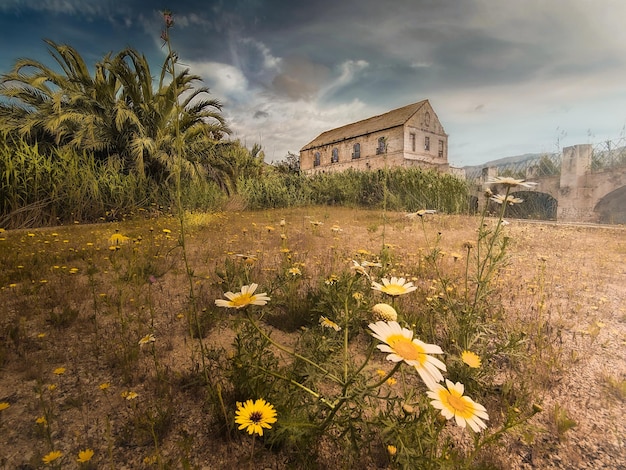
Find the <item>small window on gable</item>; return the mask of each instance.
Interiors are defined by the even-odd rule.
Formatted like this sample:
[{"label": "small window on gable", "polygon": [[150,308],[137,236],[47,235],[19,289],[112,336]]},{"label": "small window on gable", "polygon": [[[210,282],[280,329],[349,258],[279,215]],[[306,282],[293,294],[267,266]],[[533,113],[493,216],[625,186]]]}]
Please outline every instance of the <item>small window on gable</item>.
[{"label": "small window on gable", "polygon": [[338,162],[339,158],[338,157],[338,150],[337,148],[333,148],[332,151],[331,163],[335,163]]},{"label": "small window on gable", "polygon": [[355,143],[353,147],[353,151],[352,158],[355,159],[359,159],[360,157],[360,143]]},{"label": "small window on gable", "polygon": [[376,154],[382,154],[386,152],[386,140],[384,137],[380,137],[378,140],[378,144],[376,152]]},{"label": "small window on gable", "polygon": [[315,152],[314,157],[314,166],[319,166],[321,162],[321,156],[319,152]]},{"label": "small window on gable", "polygon": [[444,156],[444,142],[443,140],[439,140],[438,145],[438,156],[441,158],[445,157]]},{"label": "small window on gable", "polygon": [[425,136],[424,143],[424,150],[429,151],[430,149],[430,138],[429,136]]},{"label": "small window on gable", "polygon": [[416,151],[416,134],[414,133],[410,133],[410,143],[411,151],[414,152]]}]

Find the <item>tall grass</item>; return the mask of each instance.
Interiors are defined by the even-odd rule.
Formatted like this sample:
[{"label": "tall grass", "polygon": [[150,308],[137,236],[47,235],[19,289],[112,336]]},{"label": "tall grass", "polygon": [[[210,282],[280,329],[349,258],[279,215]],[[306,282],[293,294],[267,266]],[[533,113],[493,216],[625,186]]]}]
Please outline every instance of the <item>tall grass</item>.
[{"label": "tall grass", "polygon": [[310,177],[292,174],[286,175],[267,171],[261,178],[239,179],[238,190],[249,208],[254,209],[295,207],[310,205],[336,205],[354,207],[383,208],[385,196],[384,186],[388,186],[386,208],[392,210],[416,211],[425,208],[434,209],[448,213],[460,213],[466,211],[468,198],[468,190],[466,182],[450,175],[416,168],[396,168],[388,170],[388,182],[383,170],[369,172],[349,170],[341,173],[321,174]]},{"label": "tall grass", "polygon": [[[168,213],[173,200],[173,184],[157,185],[152,179],[139,178],[136,174],[124,172],[121,161],[111,157],[107,162],[98,161],[90,154],[80,154],[68,149],[55,149],[45,152],[20,140],[14,140],[0,135],[0,226],[6,228],[46,226],[75,222],[92,222],[106,220],[118,220],[144,212]],[[216,183],[200,180],[186,182],[181,196],[188,210],[200,209],[214,209],[223,203],[225,196]]]}]

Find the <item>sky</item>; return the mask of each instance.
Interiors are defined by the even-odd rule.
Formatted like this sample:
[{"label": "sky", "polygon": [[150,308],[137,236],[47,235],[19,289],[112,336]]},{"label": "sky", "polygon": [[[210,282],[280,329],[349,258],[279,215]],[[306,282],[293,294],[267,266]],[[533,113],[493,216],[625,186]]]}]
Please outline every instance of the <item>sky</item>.
[{"label": "sky", "polygon": [[231,139],[238,139],[250,149],[256,142],[264,148],[266,162],[276,162],[299,150],[324,131],[395,109],[428,98],[449,137],[449,162],[455,166],[476,165],[496,159],[530,153],[556,152],[565,146],[625,138],[626,111],[626,0],[175,0],[91,0],[0,0],[0,75],[9,72],[17,59],[25,57],[55,66],[44,39],[74,47],[91,67],[105,56],[131,46],[148,58],[153,76],[158,78],[165,54],[160,34],[163,28],[162,9],[172,9],[175,23],[170,35],[180,66],[201,77],[213,97],[223,103],[223,114],[232,130]]}]

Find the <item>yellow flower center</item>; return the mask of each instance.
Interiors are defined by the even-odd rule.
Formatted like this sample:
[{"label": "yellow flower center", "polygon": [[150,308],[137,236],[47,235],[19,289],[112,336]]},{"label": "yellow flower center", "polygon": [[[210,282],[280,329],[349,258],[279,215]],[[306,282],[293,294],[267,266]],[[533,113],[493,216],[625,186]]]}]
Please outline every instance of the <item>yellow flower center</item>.
[{"label": "yellow flower center", "polygon": [[446,401],[452,411],[457,415],[463,418],[467,419],[471,418],[474,414],[474,410],[469,401],[467,401],[464,397],[453,392],[447,392],[447,399]]},{"label": "yellow flower center", "polygon": [[399,295],[403,294],[407,291],[406,290],[403,286],[396,284],[391,284],[384,286],[383,291],[388,294],[393,296],[394,295]]},{"label": "yellow flower center", "polygon": [[420,364],[423,364],[425,360],[425,350],[411,340],[399,334],[395,334],[387,338],[387,343],[393,348],[396,353],[404,359],[407,360],[419,361]]},{"label": "yellow flower center", "polygon": [[248,293],[245,294],[241,294],[232,299],[231,303],[232,302],[233,306],[238,307],[247,305],[251,303],[252,299],[252,295]]}]

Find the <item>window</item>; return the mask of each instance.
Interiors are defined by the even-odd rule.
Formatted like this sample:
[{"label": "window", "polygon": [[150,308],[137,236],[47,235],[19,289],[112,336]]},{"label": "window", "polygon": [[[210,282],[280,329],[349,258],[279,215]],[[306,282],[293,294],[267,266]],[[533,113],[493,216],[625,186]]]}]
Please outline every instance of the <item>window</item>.
[{"label": "window", "polygon": [[319,152],[315,152],[314,157],[314,166],[319,166],[321,162],[320,163],[321,157]]},{"label": "window", "polygon": [[378,140],[378,148],[377,146],[376,154],[381,154],[386,152],[386,144],[385,140],[387,140],[383,137],[380,137]]},{"label": "window", "polygon": [[424,150],[429,151],[430,149],[430,137],[428,136],[426,136],[424,140]]},{"label": "window", "polygon": [[352,157],[353,159],[357,159],[360,158],[360,143],[355,143],[353,147],[353,152]]},{"label": "window", "polygon": [[331,163],[335,163],[338,162],[339,158],[338,157],[338,150],[337,148],[333,148],[332,151]]},{"label": "window", "polygon": [[438,156],[439,158],[443,158],[444,156],[444,142],[443,140],[439,140],[438,145]]},{"label": "window", "polygon": [[414,133],[410,133],[410,141],[411,151],[414,152],[416,151],[416,134]]}]

